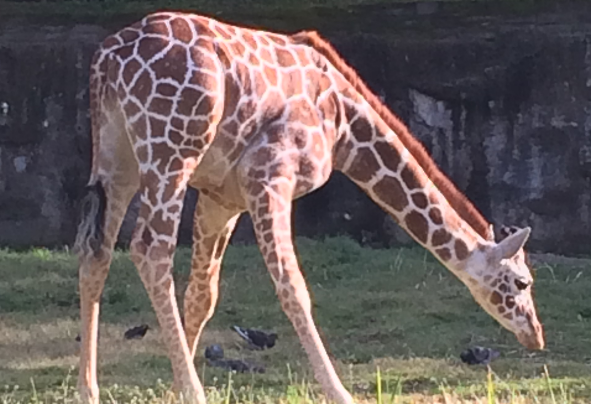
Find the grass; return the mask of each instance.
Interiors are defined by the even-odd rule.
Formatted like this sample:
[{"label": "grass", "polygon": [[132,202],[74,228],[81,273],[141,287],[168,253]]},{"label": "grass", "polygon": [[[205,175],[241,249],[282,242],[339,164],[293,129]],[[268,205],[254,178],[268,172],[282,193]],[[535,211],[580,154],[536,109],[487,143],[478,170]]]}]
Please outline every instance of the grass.
[{"label": "grass", "polygon": [[[297,239],[300,259],[313,296],[315,315],[323,337],[338,365],[342,380],[361,403],[582,403],[591,401],[591,300],[587,297],[591,286],[591,275],[586,269],[591,261],[539,258],[536,291],[540,316],[546,328],[548,347],[544,352],[529,353],[475,304],[466,288],[421,248],[372,250],[344,238],[333,238],[321,241]],[[221,283],[221,297],[215,316],[207,326],[196,363],[212,403],[287,403],[322,402],[322,397],[294,331],[281,311],[258,250],[253,246],[231,246],[225,257]],[[77,361],[78,306],[76,258],[65,252],[38,249],[22,253],[0,250],[0,404],[73,403]],[[99,379],[105,403],[172,403],[170,387],[172,376],[153,311],[133,265],[125,252],[117,252],[103,295],[99,348]],[[202,354],[206,344],[221,343],[228,357],[251,359],[268,367],[265,374],[232,374],[203,365]],[[277,348],[261,352],[246,351],[228,326],[235,324],[276,330],[280,336]],[[503,355],[489,367],[463,365],[457,357],[462,350],[474,344],[498,348]],[[190,250],[180,247],[175,258],[175,277],[179,299],[189,276]],[[143,340],[129,341],[121,339],[124,329],[145,322],[154,327]]]}]

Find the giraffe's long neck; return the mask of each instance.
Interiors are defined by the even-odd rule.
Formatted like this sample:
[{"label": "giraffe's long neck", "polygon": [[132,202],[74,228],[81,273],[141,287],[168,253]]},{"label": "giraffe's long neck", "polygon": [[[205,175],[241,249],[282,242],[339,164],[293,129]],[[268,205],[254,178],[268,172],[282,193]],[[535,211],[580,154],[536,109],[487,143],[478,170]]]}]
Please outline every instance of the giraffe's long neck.
[{"label": "giraffe's long neck", "polygon": [[[373,200],[394,217],[399,224],[418,242],[434,253],[448,268],[455,272],[460,272],[471,251],[488,237],[481,229],[487,227],[482,217],[471,217],[478,212],[436,167],[431,159],[415,140],[409,140],[410,133],[399,121],[386,123],[381,114],[364,101],[353,104],[348,100],[345,104],[348,127],[336,151],[336,167],[358,184]],[[473,228],[479,226],[480,234]]]}]

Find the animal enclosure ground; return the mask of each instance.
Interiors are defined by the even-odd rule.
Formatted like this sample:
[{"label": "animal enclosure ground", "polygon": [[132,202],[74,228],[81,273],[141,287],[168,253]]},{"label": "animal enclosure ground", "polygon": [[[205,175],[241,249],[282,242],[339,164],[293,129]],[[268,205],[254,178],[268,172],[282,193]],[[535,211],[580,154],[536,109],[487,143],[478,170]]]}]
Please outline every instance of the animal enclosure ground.
[{"label": "animal enclosure ground", "polygon": [[[519,345],[513,335],[503,329],[478,307],[465,287],[422,248],[373,250],[343,238],[333,238],[322,241],[298,239],[300,260],[313,296],[315,316],[324,340],[337,363],[343,382],[361,402],[409,403],[462,402],[569,403],[591,401],[591,285],[590,260],[564,260],[549,256],[537,256],[536,295],[540,316],[545,326],[548,346],[544,352],[529,353]],[[282,312],[256,246],[230,246],[225,257],[221,279],[221,297],[214,317],[207,327],[196,362],[212,403],[321,402],[321,395],[293,329]],[[76,258],[67,253],[40,249],[19,253],[0,249],[0,403],[73,403],[76,380],[78,319],[77,271]],[[99,345],[99,381],[104,402],[173,403],[168,393],[172,378],[170,365],[159,337],[159,328],[145,291],[126,252],[117,252],[103,293]],[[221,343],[228,357],[252,360],[266,367],[266,374],[229,374],[220,369],[205,366],[202,356],[206,344]],[[276,330],[280,336],[275,348],[263,352],[248,350],[228,327],[236,325]],[[466,366],[459,361],[459,352],[473,344],[500,349],[501,357],[492,363],[489,375],[485,366]],[[175,276],[179,300],[187,282],[190,264],[190,250],[180,247],[175,258]],[[124,330],[146,322],[153,328],[141,340],[124,340]],[[381,393],[377,387],[377,368],[381,379]],[[550,377],[544,375],[545,364]]]}]

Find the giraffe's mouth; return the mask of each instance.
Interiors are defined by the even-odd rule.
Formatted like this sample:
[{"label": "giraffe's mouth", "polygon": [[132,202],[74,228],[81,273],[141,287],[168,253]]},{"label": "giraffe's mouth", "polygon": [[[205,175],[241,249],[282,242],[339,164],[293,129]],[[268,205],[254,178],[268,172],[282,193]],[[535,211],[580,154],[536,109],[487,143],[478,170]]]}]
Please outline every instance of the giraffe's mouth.
[{"label": "giraffe's mouth", "polygon": [[522,345],[531,350],[542,350],[545,346],[545,341],[543,329],[534,312],[534,314],[526,313],[526,317],[528,326],[528,331],[522,331],[516,334],[517,339]]},{"label": "giraffe's mouth", "polygon": [[545,342],[542,333],[529,333],[523,332],[516,335],[519,342],[529,350],[542,350],[545,346]]}]

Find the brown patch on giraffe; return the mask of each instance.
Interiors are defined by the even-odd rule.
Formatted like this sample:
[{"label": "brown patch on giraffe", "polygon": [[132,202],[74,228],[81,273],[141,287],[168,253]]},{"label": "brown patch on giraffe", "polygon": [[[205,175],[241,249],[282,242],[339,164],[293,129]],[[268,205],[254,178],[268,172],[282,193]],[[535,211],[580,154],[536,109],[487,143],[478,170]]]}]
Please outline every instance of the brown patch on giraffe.
[{"label": "brown patch on giraffe", "polygon": [[179,153],[183,159],[194,158],[198,156],[198,154],[194,147],[188,148],[189,147],[184,147],[179,150]]},{"label": "brown patch on giraffe", "polygon": [[[214,72],[217,71],[217,65],[212,56],[203,52],[202,48],[206,49],[211,50],[212,46],[211,43],[207,42],[200,44],[201,41],[197,41],[197,45],[189,48],[190,57],[192,61],[194,66],[199,66],[200,69],[206,70]],[[222,59],[224,53],[220,53],[219,58]]]},{"label": "brown patch on giraffe", "polygon": [[491,284],[491,287],[496,288],[499,283],[499,279],[495,279]]},{"label": "brown patch on giraffe", "polygon": [[378,141],[374,143],[374,147],[383,163],[390,171],[397,172],[401,160],[400,156],[398,152],[394,147],[387,143],[382,141]]},{"label": "brown patch on giraffe", "polygon": [[500,284],[498,288],[500,292],[505,293],[509,292],[509,288],[507,284],[503,283],[501,284]]},{"label": "brown patch on giraffe", "polygon": [[153,97],[149,107],[149,111],[160,115],[167,116],[171,113],[173,105],[172,101],[168,99],[157,97]]},{"label": "brown patch on giraffe", "polygon": [[245,54],[247,49],[244,44],[241,44],[243,43],[236,41],[238,42],[233,42],[232,47],[233,52],[235,57],[243,57]]},{"label": "brown patch on giraffe", "polygon": [[[167,79],[171,79],[183,85],[188,66],[187,53],[185,48],[180,45],[173,45],[168,51],[165,56],[153,62],[150,66],[155,75],[158,80]],[[170,60],[174,61],[172,64]]]},{"label": "brown patch on giraffe", "polygon": [[450,260],[451,258],[451,253],[449,249],[447,248],[439,248],[441,249],[436,249],[435,252],[440,258],[442,261],[446,262]]},{"label": "brown patch on giraffe", "polygon": [[199,119],[193,119],[188,122],[187,126],[186,131],[187,134],[193,136],[199,136],[204,134],[207,130],[209,126],[209,125],[208,121]]},{"label": "brown patch on giraffe", "polygon": [[182,119],[175,116],[174,116],[169,120],[171,127],[181,132],[185,130],[185,123]]},{"label": "brown patch on giraffe", "polygon": [[120,57],[121,61],[125,62],[134,55],[134,51],[135,45],[131,44],[132,45],[128,45],[118,48],[116,52],[119,57]]},{"label": "brown patch on giraffe", "polygon": [[150,224],[154,231],[158,234],[172,234],[174,226],[174,221],[171,219],[164,219],[163,209],[160,209],[153,215],[151,221],[150,219]]},{"label": "brown patch on giraffe", "polygon": [[319,122],[316,112],[315,108],[310,104],[308,100],[304,99],[297,99],[290,102],[289,105],[289,111],[288,122],[298,122],[304,125],[309,127],[316,126]]},{"label": "brown patch on giraffe", "polygon": [[446,198],[454,210],[483,238],[488,238],[489,224],[473,205],[456,187],[437,166],[420,141],[411,134],[408,129],[380,100],[367,86],[357,74],[339,55],[329,42],[320,37],[318,33],[313,31],[303,31],[290,36],[291,41],[296,44],[303,44],[313,48],[327,59],[343,75],[346,80],[370,105],[396,134],[404,146],[416,160],[428,177]]},{"label": "brown patch on giraffe", "polygon": [[106,49],[111,48],[117,46],[121,44],[121,39],[114,35],[111,35],[106,38],[101,45],[102,45],[102,47]]},{"label": "brown patch on giraffe", "polygon": [[468,257],[469,253],[468,248],[466,244],[463,240],[459,239],[456,239],[454,246],[455,254],[457,259],[461,261],[466,259]]},{"label": "brown patch on giraffe", "polygon": [[506,305],[508,309],[513,309],[511,308],[515,307],[515,300],[513,296],[506,296],[505,301],[505,305]]},{"label": "brown patch on giraffe", "polygon": [[175,150],[171,148],[165,143],[152,143],[152,158],[154,162],[160,160],[157,167],[160,172],[164,172],[171,158],[176,154]]},{"label": "brown patch on giraffe", "polygon": [[307,66],[311,64],[312,63],[306,48],[300,47],[298,47],[294,49],[294,50],[300,66]]},{"label": "brown patch on giraffe", "polygon": [[213,26],[213,30],[216,32],[226,40],[230,40],[234,38],[230,35],[230,33],[225,29],[228,28],[226,25],[222,26],[222,25],[218,23]]},{"label": "brown patch on giraffe", "polygon": [[206,117],[211,114],[212,110],[214,106],[211,98],[210,98],[206,96],[202,98],[201,98],[194,113],[197,117]]},{"label": "brown patch on giraffe", "polygon": [[509,320],[512,320],[513,318],[513,314],[509,312],[510,313],[505,314],[503,317]]},{"label": "brown patch on giraffe", "polygon": [[278,64],[283,67],[292,67],[297,64],[296,60],[290,51],[284,49],[278,48],[277,50],[276,48],[276,53]]},{"label": "brown patch on giraffe", "polygon": [[412,198],[413,202],[417,208],[424,209],[428,206],[428,202],[427,198],[424,193],[420,192],[415,192],[417,193],[412,194]]},{"label": "brown patch on giraffe", "polygon": [[433,232],[431,239],[431,243],[434,247],[442,245],[447,243],[451,240],[452,236],[451,234],[444,229],[438,229]]},{"label": "brown patch on giraffe", "polygon": [[491,275],[485,275],[483,278],[484,282],[491,282],[489,281],[493,278],[492,277]]},{"label": "brown patch on giraffe", "polygon": [[372,140],[374,134],[372,125],[366,120],[360,117],[354,121],[350,126],[351,132],[357,141],[362,142],[368,142]]},{"label": "brown patch on giraffe", "polygon": [[439,225],[443,224],[443,220],[441,212],[439,208],[434,207],[430,209],[429,213],[429,217],[434,224]]},{"label": "brown patch on giraffe", "polygon": [[142,114],[132,125],[132,129],[135,135],[140,139],[145,140],[147,137],[147,118],[145,114]]},{"label": "brown patch on giraffe", "polygon": [[498,305],[503,303],[503,296],[496,291],[495,291],[491,294],[490,301],[493,305]]},{"label": "brown patch on giraffe", "polygon": [[150,76],[148,72],[144,71],[139,76],[130,92],[132,96],[136,97],[140,104],[141,105],[146,105],[148,97],[152,92],[153,84]]},{"label": "brown patch on giraffe", "polygon": [[368,182],[377,173],[380,168],[380,165],[371,149],[367,147],[364,147],[357,150],[355,157],[351,165],[351,169],[348,171],[348,175],[354,180],[362,182]]},{"label": "brown patch on giraffe", "polygon": [[265,256],[267,257],[266,262],[270,272],[273,279],[277,280],[280,278],[280,274],[278,264],[279,261],[276,252],[272,251],[272,252]]},{"label": "brown patch on giraffe", "polygon": [[147,37],[143,37],[139,42],[137,50],[138,55],[145,61],[148,61],[157,54],[165,49],[168,44],[167,40],[161,38]]},{"label": "brown patch on giraffe", "polygon": [[385,176],[373,186],[373,193],[384,203],[388,206],[397,211],[402,211],[409,203],[408,199],[400,183],[396,178],[389,176]]},{"label": "brown patch on giraffe", "polygon": [[429,233],[429,225],[426,219],[422,214],[414,210],[405,216],[404,220],[407,228],[420,242],[424,244],[427,242]]},{"label": "brown patch on giraffe", "polygon": [[175,18],[170,21],[172,32],[172,36],[176,39],[188,44],[193,40],[193,34],[190,26],[188,22],[181,18]]},{"label": "brown patch on giraffe", "polygon": [[249,52],[248,57],[249,64],[252,66],[257,67],[260,65],[260,61],[257,56],[257,55],[251,52]]},{"label": "brown patch on giraffe", "polygon": [[303,85],[302,72],[299,70],[290,70],[292,71],[285,72],[282,76],[282,89],[285,96],[288,97],[295,95],[302,94],[303,92]]},{"label": "brown patch on giraffe", "polygon": [[401,177],[409,190],[415,190],[413,189],[423,188],[424,181],[419,178],[417,173],[411,170],[408,164],[403,168],[401,173]]},{"label": "brown patch on giraffe", "polygon": [[187,116],[191,116],[193,112],[193,108],[196,106],[203,94],[201,92],[189,87],[184,87],[181,92],[179,99],[177,103],[176,113],[180,115]]},{"label": "brown patch on giraffe", "polygon": [[168,136],[170,140],[173,144],[178,145],[182,143],[184,137],[183,136],[179,131],[173,129],[169,131]]},{"label": "brown patch on giraffe", "polygon": [[286,46],[287,44],[286,38],[283,36],[277,34],[271,33],[266,33],[266,37],[272,41],[273,42],[281,46]]},{"label": "brown patch on giraffe", "polygon": [[124,107],[124,111],[127,117],[132,117],[141,112],[140,108],[134,101],[130,99],[125,105]]},{"label": "brown patch on giraffe", "polygon": [[261,99],[264,95],[266,91],[267,86],[262,73],[258,70],[254,70],[252,71],[254,78],[253,87],[256,94],[259,99]]},{"label": "brown patch on giraffe", "polygon": [[139,38],[139,32],[135,29],[126,28],[119,32],[119,34],[120,38],[125,42],[129,43],[130,42],[134,41]]},{"label": "brown patch on giraffe", "polygon": [[179,158],[174,158],[171,162],[169,167],[169,171],[178,171],[182,170],[184,166],[183,161]]},{"label": "brown patch on giraffe", "polygon": [[148,226],[144,227],[144,231],[142,233],[141,239],[144,244],[144,245],[149,246],[152,244],[153,240],[154,240],[150,230]]},{"label": "brown patch on giraffe", "polygon": [[149,119],[150,133],[150,137],[153,138],[161,138],[165,136],[166,134],[166,121],[150,116]]},{"label": "brown patch on giraffe", "polygon": [[239,105],[237,113],[237,118],[240,123],[244,123],[248,120],[253,117],[253,115],[257,112],[256,105],[252,102],[244,102]]},{"label": "brown patch on giraffe", "polygon": [[498,313],[501,314],[505,313],[506,309],[504,308],[506,307],[500,306],[498,308]]},{"label": "brown patch on giraffe", "polygon": [[[240,101],[241,93],[240,87],[238,85],[230,74],[227,74],[225,81],[225,94],[224,99],[225,101],[224,106],[225,106],[223,115],[224,117],[233,116],[238,105]],[[230,133],[234,134],[237,132],[232,132]]]},{"label": "brown patch on giraffe", "polygon": [[178,89],[179,88],[168,83],[158,83],[156,87],[156,93],[162,96],[168,97],[172,97],[176,96]]},{"label": "brown patch on giraffe", "polygon": [[265,64],[263,68],[265,76],[267,80],[271,86],[277,86],[278,82],[277,74],[276,70],[272,68]]},{"label": "brown patch on giraffe", "polygon": [[266,47],[260,50],[259,55],[261,61],[264,62],[265,67],[269,66],[273,66],[276,65],[271,52],[268,47],[267,49]]},{"label": "brown patch on giraffe", "polygon": [[244,41],[251,49],[256,51],[258,47],[257,43],[252,34],[252,33],[247,30],[242,30],[241,32],[240,30],[241,36]]}]

